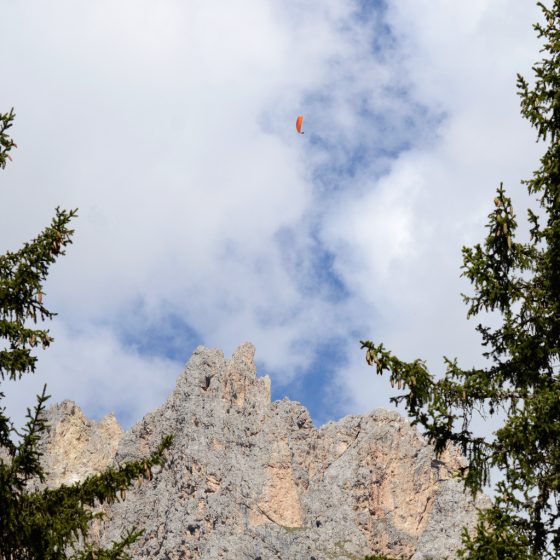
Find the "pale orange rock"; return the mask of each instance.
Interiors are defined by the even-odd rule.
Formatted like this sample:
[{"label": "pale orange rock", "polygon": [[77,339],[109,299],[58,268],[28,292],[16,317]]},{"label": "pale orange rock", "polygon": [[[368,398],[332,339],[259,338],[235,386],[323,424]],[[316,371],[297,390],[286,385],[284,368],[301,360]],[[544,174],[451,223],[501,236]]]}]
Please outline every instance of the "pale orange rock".
[{"label": "pale orange rock", "polygon": [[266,470],[267,483],[266,484],[263,497],[259,500],[258,509],[268,520],[281,526],[293,528],[302,526],[302,522],[301,507],[299,501],[299,494],[295,483],[292,469],[288,466],[269,466]]}]

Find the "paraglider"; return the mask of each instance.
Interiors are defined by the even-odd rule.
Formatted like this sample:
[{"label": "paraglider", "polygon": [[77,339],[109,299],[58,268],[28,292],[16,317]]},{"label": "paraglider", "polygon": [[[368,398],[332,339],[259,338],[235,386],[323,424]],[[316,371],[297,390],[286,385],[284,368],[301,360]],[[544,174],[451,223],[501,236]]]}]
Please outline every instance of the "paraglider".
[{"label": "paraglider", "polygon": [[296,129],[298,133],[303,134],[305,133],[301,131],[301,127],[302,129],[303,115],[299,115],[297,118],[296,123]]}]

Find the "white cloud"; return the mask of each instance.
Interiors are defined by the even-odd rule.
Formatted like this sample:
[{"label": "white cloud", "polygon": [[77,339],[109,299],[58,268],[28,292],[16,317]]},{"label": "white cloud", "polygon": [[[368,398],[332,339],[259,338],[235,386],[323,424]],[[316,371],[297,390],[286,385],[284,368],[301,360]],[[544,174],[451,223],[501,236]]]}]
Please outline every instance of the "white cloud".
[{"label": "white cloud", "polygon": [[[8,25],[0,38],[0,49],[13,54],[4,63],[0,111],[15,105],[18,115],[13,131],[20,148],[1,179],[3,215],[1,251],[18,246],[48,223],[54,206],[79,207],[74,246],[53,269],[46,288],[48,305],[57,311],[55,344],[40,361],[39,371],[59,399],[74,398],[91,413],[125,409],[133,419],[156,406],[174,382],[178,363],[147,352],[133,352],[120,331],[124,323],[166,321],[166,309],[173,309],[207,345],[220,347],[228,354],[245,339],[257,345],[257,358],[279,383],[291,381],[313,362],[316,348],[330,338],[340,340],[349,363],[339,367],[330,405],[333,415],[388,405],[388,391],[365,365],[357,339],[376,337],[405,358],[424,357],[438,367],[443,353],[473,361],[481,352],[458,293],[469,288],[459,277],[461,245],[483,239],[483,225],[495,187],[502,180],[513,188],[535,168],[541,148],[533,144],[534,134],[519,117],[514,73],[527,73],[539,50],[530,23],[538,17],[538,9],[509,0],[458,3],[413,1],[390,2],[385,16],[391,35],[376,17],[357,16],[359,3],[340,0],[209,2],[55,2],[12,3],[3,8]],[[327,269],[326,252],[348,292],[335,299],[330,281],[318,279]],[[103,389],[118,380],[121,388],[130,382],[134,390],[91,394],[82,380]],[[295,116],[304,112],[306,136],[295,135]],[[23,401],[23,392],[7,401],[9,413]]]},{"label": "white cloud", "polygon": [[38,352],[39,360],[36,374],[24,375],[21,380],[4,382],[2,390],[7,396],[8,411],[15,425],[20,427],[24,424],[26,409],[36,406],[36,396],[42,392],[43,385],[47,383],[47,394],[52,395],[46,406],[69,398],[79,403],[92,417],[99,419],[110,411],[117,411],[121,421],[127,424],[138,419],[149,410],[153,410],[162,404],[175,385],[175,381],[182,369],[182,364],[171,360],[157,357],[147,357],[130,348],[123,347],[111,332],[105,328],[88,325],[79,332],[72,332],[58,320],[50,331],[57,341],[46,352]]}]

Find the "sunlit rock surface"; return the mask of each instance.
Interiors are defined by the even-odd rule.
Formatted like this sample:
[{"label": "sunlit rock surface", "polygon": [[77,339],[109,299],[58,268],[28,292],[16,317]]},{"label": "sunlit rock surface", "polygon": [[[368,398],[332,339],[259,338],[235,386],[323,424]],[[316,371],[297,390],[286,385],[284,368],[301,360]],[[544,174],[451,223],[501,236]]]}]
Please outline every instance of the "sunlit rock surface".
[{"label": "sunlit rock surface", "polygon": [[316,429],[302,404],[285,400],[270,403],[270,378],[256,376],[253,345],[245,342],[228,361],[220,350],[197,347],[168,400],[124,434],[111,414],[99,422],[90,422],[70,400],[48,409],[49,433],[42,447],[48,485],[71,484],[112,465],[145,457],[166,434],[176,434],[166,467],[126,493],[126,500],[102,507],[106,519],[93,528],[92,537],[105,546],[135,524],[146,531],[131,551],[133,558],[167,559],[290,560],[357,559],[369,554],[384,554],[416,560],[449,558],[460,545],[461,527],[475,524],[475,507],[484,507],[490,502],[482,495],[475,505],[453,476],[465,459],[451,449],[436,461],[432,448],[398,413],[378,410],[364,416],[350,416]]}]

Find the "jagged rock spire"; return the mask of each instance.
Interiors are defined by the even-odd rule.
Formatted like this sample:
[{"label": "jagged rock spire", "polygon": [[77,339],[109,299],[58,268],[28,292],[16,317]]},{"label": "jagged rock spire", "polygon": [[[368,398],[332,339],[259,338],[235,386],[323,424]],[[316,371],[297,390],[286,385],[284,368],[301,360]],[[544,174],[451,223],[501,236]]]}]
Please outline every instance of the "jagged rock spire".
[{"label": "jagged rock spire", "polygon": [[[462,484],[453,478],[463,459],[457,451],[450,449],[437,461],[423,438],[398,413],[379,410],[364,416],[350,416],[316,429],[303,405],[287,400],[270,402],[270,378],[257,377],[252,343],[244,343],[228,361],[220,350],[197,347],[167,401],[123,435],[113,416],[96,423],[87,420],[76,405],[67,401],[48,410],[51,426],[45,448],[44,462],[52,474],[48,484],[75,481],[112,464],[143,457],[168,433],[176,434],[167,466],[126,496],[126,501],[102,507],[107,517],[92,532],[104,546],[117,537],[126,526],[137,525],[146,529],[145,535],[131,550],[133,558],[212,560],[236,558],[243,559],[344,558],[383,553],[422,560],[429,556],[441,560],[459,547],[461,527],[475,522],[475,507],[489,503],[482,495],[475,504],[462,490]],[[75,449],[93,450],[99,461]],[[76,460],[76,456],[89,457],[87,461]]]}]

